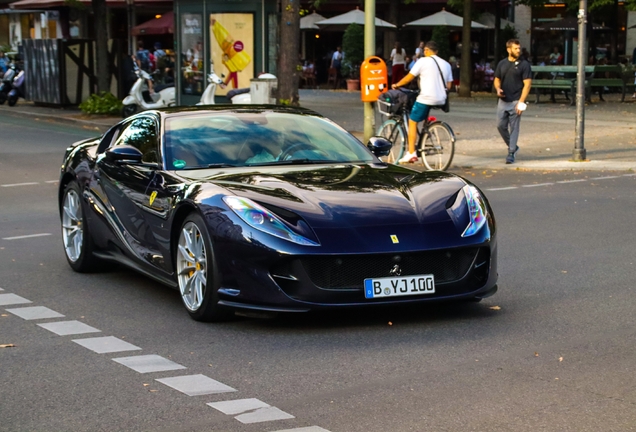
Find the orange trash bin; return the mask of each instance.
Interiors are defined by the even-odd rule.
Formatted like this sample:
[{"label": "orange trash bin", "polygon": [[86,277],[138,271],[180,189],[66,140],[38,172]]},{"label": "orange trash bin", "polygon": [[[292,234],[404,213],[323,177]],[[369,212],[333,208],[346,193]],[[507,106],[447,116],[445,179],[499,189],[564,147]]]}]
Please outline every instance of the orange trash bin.
[{"label": "orange trash bin", "polygon": [[375,102],[382,93],[388,90],[388,75],[386,63],[380,58],[376,56],[369,56],[362,64],[360,70],[361,100],[364,102]]}]

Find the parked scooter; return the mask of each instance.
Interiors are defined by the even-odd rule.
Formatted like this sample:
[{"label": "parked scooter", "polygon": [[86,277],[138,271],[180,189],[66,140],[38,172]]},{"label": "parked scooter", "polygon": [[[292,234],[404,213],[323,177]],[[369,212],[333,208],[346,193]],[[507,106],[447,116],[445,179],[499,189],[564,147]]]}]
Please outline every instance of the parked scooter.
[{"label": "parked scooter", "polygon": [[15,106],[17,102],[20,97],[25,98],[24,89],[24,84],[25,74],[24,70],[20,70],[17,74],[13,80],[12,87],[8,94],[8,106]]},{"label": "parked scooter", "polygon": [[[215,104],[215,95],[217,86],[223,84],[223,80],[214,72],[213,65],[211,65],[211,71],[208,75],[208,84],[202,96],[200,102],[196,105],[202,105]],[[251,99],[250,88],[232,89],[226,95],[232,104],[251,104]],[[269,78],[274,79],[277,77],[272,74],[267,73],[259,75],[259,78]]]},{"label": "parked scooter", "polygon": [[9,92],[13,89],[13,81],[17,73],[15,65],[12,63],[4,74],[2,78],[2,82],[0,85],[0,105],[4,104],[7,101]]},{"label": "parked scooter", "polygon": [[162,108],[176,105],[176,97],[174,84],[165,84],[156,85],[154,89],[154,94],[150,95],[147,83],[148,80],[152,80],[152,76],[147,72],[139,68],[133,61],[134,71],[138,78],[131,88],[128,96],[123,101],[122,116],[125,118],[134,114],[138,111],[143,110]]}]

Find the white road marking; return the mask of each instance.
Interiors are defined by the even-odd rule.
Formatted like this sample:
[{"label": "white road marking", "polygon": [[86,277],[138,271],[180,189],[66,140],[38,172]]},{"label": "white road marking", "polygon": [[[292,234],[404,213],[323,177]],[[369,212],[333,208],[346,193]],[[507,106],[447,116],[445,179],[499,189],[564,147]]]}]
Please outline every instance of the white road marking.
[{"label": "white road marking", "polygon": [[0,291],[4,291],[4,289],[0,288]]},{"label": "white road marking", "polygon": [[86,348],[99,354],[108,353],[127,351],[141,350],[142,348],[136,346],[113,336],[109,336],[105,337],[100,337],[72,340],[76,343]]},{"label": "white road marking", "polygon": [[592,178],[589,180],[596,180],[613,179],[621,177],[619,176],[603,176],[605,177],[600,177]]},{"label": "white road marking", "polygon": [[118,358],[111,359],[114,361],[132,369],[140,373],[145,373],[165,371],[186,369],[186,367],[158,355],[146,355],[142,356],[138,356]]},{"label": "white road marking", "polygon": [[224,401],[211,403],[207,403],[207,405],[220,411],[227,415],[233,415],[240,414],[245,412],[254,410],[259,408],[263,408],[270,407],[270,405],[257,399],[253,398],[244,399]]},{"label": "white road marking", "polygon": [[47,183],[49,184],[53,183],[57,183],[60,181],[58,180],[48,180],[50,181],[46,181],[43,183]]},{"label": "white road marking", "polygon": [[308,427],[303,427],[299,428],[289,429],[274,431],[275,432],[331,432],[323,428],[316,426],[310,426]]},{"label": "white road marking", "polygon": [[34,306],[32,307],[23,307],[19,308],[7,309],[6,310],[11,313],[26,320],[44,319],[53,318],[60,318],[65,316],[46,307],[42,306]]},{"label": "white road marking", "polygon": [[633,174],[625,174],[622,176],[636,176],[636,173],[631,173]]},{"label": "white road marking", "polygon": [[518,189],[518,187],[514,187],[514,186],[512,187],[507,187],[495,188],[485,189],[489,191],[494,191],[507,190]]},{"label": "white road marking", "polygon": [[0,294],[0,306],[11,305],[19,304],[32,303],[31,301],[15,294],[7,293],[9,294]]},{"label": "white road marking", "polygon": [[2,187],[15,187],[24,186],[37,185],[40,183],[36,182],[27,182],[23,183],[9,184],[4,184],[0,185]]},{"label": "white road marking", "polygon": [[538,184],[522,185],[522,187],[530,188],[528,187],[538,187],[552,185],[555,183],[540,183],[542,184]]},{"label": "white road marking", "polygon": [[586,179],[576,179],[574,180],[568,180],[558,181],[555,183],[563,184],[579,182],[585,182],[588,180]]},{"label": "white road marking", "polygon": [[40,324],[37,325],[46,329],[60,336],[78,334],[101,332],[101,330],[95,328],[76,320],[72,320],[70,321],[64,321]]},{"label": "white road marking", "polygon": [[235,419],[244,424],[258,423],[263,422],[278,420],[292,419],[296,417],[283,411],[278,408],[274,407],[267,407],[265,408],[260,408],[252,412],[247,413],[236,416]]},{"label": "white road marking", "polygon": [[230,392],[235,392],[237,390],[204,375],[198,374],[199,375],[182,376],[158,379],[156,381],[160,382],[181,392],[187,395],[192,396]]},{"label": "white road marking", "polygon": [[4,240],[14,240],[30,238],[33,238],[47,236],[53,235],[50,233],[38,233],[40,234],[35,234],[19,236],[2,238]]}]

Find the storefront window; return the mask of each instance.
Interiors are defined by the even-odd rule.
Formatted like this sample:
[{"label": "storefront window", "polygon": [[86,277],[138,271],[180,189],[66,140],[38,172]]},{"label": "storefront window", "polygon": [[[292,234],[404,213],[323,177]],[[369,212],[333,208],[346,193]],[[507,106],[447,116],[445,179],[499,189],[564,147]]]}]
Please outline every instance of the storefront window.
[{"label": "storefront window", "polygon": [[204,87],[204,75],[202,35],[202,14],[182,14],[181,37],[182,44],[180,61],[181,65],[181,81],[182,94],[187,95],[202,95]]}]

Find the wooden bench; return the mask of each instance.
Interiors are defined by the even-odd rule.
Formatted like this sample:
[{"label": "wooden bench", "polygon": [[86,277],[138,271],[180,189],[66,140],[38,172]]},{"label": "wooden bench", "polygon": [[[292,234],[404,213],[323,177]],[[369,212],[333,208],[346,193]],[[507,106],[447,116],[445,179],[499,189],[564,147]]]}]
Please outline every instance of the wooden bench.
[{"label": "wooden bench", "polygon": [[624,67],[620,65],[598,65],[594,67],[594,71],[590,80],[591,87],[599,87],[599,96],[600,100],[603,100],[603,90],[605,87],[612,88],[620,88],[622,93],[621,102],[624,102],[626,92],[628,87],[634,87],[634,70],[630,67]]},{"label": "wooden bench", "polygon": [[[532,82],[532,89],[536,91],[536,98],[535,103],[538,103],[540,98],[540,90],[551,90],[551,101],[555,103],[555,90],[561,90],[566,92],[566,99],[568,91],[572,96],[570,99],[570,105],[574,105],[577,88],[577,66],[571,65],[561,65],[557,66],[532,66],[533,79]],[[590,81],[586,76],[585,88],[588,99],[590,94],[591,88]],[[594,72],[594,66],[586,66],[585,69],[586,74]]]}]

